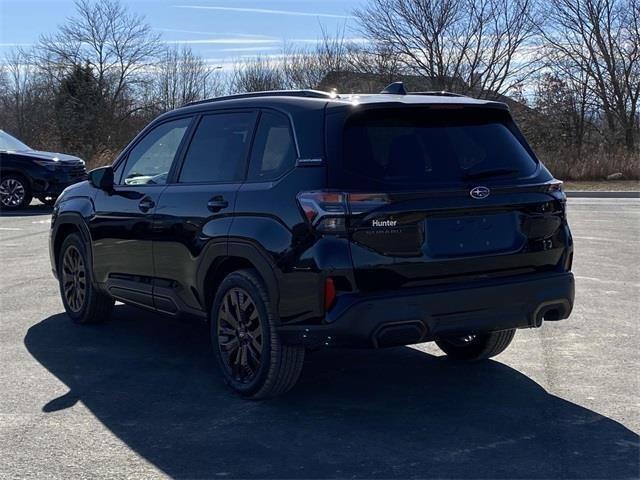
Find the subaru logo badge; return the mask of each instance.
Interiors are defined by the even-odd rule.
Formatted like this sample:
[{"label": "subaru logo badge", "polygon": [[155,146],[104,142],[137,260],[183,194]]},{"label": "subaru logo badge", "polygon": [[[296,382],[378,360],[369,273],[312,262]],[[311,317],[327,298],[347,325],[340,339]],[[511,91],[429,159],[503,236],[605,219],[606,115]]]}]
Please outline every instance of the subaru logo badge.
[{"label": "subaru logo badge", "polygon": [[470,196],[475,199],[483,199],[489,196],[490,192],[489,188],[482,186],[477,186],[470,190]]}]

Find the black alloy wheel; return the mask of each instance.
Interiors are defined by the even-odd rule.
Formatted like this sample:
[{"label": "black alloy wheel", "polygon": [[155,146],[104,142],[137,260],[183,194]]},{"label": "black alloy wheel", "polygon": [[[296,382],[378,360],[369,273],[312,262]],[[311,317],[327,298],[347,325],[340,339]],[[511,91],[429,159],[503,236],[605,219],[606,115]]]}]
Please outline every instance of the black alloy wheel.
[{"label": "black alloy wheel", "polygon": [[87,296],[87,274],[84,261],[80,252],[75,245],[69,245],[65,251],[62,260],[62,289],[64,297],[71,310],[76,313],[81,311]]},{"label": "black alloy wheel", "polygon": [[240,395],[254,399],[262,399],[283,394],[292,388],[300,376],[304,362],[305,350],[302,345],[292,345],[283,343],[278,332],[279,318],[271,297],[260,274],[255,269],[244,269],[229,273],[217,288],[210,315],[210,330],[213,349],[224,380],[230,388]]},{"label": "black alloy wheel", "polygon": [[258,310],[251,296],[243,288],[232,288],[225,293],[218,314],[217,334],[221,357],[228,372],[236,381],[245,384],[251,382],[257,373],[261,365],[263,348],[262,323]]},{"label": "black alloy wheel", "polygon": [[61,296],[63,304],[68,315],[77,324],[90,324],[103,322],[110,317],[114,304],[114,299],[106,293],[95,288],[92,282],[91,262],[86,253],[86,247],[80,235],[74,233],[69,235],[63,240],[59,253],[58,262],[58,276]]}]

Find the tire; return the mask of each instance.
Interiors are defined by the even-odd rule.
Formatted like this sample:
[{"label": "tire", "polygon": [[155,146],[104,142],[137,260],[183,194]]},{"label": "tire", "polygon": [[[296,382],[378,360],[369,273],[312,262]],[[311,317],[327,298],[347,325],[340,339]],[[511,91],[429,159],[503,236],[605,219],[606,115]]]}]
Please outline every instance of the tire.
[{"label": "tire", "polygon": [[26,178],[21,175],[12,173],[3,175],[0,179],[0,208],[8,211],[26,208],[32,202],[32,193],[30,185]]},{"label": "tire", "polygon": [[305,350],[303,346],[283,345],[276,330],[277,315],[268,293],[261,279],[255,270],[247,269],[231,273],[222,282],[216,294],[210,314],[210,328],[213,350],[225,381],[233,390],[243,396],[254,399],[262,399],[279,395],[288,391],[295,385],[301,373],[304,360]]},{"label": "tire", "polygon": [[110,317],[114,304],[113,298],[106,294],[97,290],[92,283],[92,274],[85,246],[80,236],[76,234],[70,234],[64,240],[61,247],[58,260],[58,275],[61,298],[66,311],[72,321],[78,324],[92,324],[104,322]]},{"label": "tire", "polygon": [[449,358],[462,361],[475,361],[487,359],[495,356],[501,353],[509,346],[515,335],[515,329],[472,335],[463,335],[455,337],[449,337],[436,340],[438,346]]}]

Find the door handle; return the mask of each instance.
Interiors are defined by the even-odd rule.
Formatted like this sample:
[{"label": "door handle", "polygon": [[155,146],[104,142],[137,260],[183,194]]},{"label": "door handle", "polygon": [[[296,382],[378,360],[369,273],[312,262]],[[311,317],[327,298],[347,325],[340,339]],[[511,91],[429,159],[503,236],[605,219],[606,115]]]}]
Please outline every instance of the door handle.
[{"label": "door handle", "polygon": [[229,205],[228,201],[227,201],[221,196],[216,196],[209,200],[207,204],[207,207],[210,211],[214,212],[218,212],[228,207]]},{"label": "door handle", "polygon": [[155,203],[152,198],[148,197],[144,197],[140,202],[138,206],[141,211],[146,213],[150,210],[155,207]]}]

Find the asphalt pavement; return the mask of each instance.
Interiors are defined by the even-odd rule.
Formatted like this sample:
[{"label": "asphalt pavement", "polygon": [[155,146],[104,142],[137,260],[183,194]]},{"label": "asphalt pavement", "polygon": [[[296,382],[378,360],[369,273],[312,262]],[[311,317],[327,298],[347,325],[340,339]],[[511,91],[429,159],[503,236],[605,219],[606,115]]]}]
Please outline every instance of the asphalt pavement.
[{"label": "asphalt pavement", "polygon": [[569,199],[568,215],[575,241],[576,306],[569,320],[547,323],[540,329],[519,331],[509,349],[493,360],[468,366],[451,363],[432,344],[372,351],[327,350],[310,353],[300,383],[286,397],[262,402],[245,401],[228,393],[209,353],[206,329],[196,324],[185,324],[118,304],[112,320],[104,325],[79,327],[65,316],[50,269],[47,248],[49,209],[31,206],[25,213],[0,215],[0,478],[154,478],[163,477],[200,478],[638,478],[640,418],[640,199]]}]

